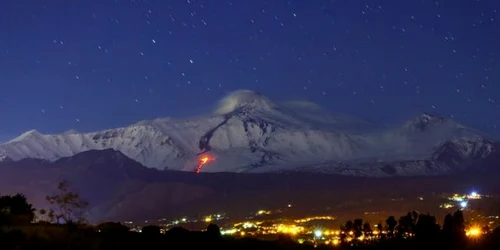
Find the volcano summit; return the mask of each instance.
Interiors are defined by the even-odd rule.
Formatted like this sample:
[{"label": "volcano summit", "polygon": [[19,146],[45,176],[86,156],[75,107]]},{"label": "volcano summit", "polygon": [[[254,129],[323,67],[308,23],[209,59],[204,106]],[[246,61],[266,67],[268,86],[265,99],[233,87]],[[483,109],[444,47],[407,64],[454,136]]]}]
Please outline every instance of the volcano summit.
[{"label": "volcano summit", "polygon": [[213,112],[199,117],[182,119],[167,118],[144,121],[125,127],[85,133],[76,132],[56,134],[45,134],[32,130],[0,146],[0,159],[17,161],[28,157],[52,161],[90,150],[114,149],[150,168],[189,171],[194,171],[201,157],[208,155],[217,159],[207,162],[201,172],[276,172],[299,171],[369,176],[426,175],[445,174],[472,168],[481,168],[498,158],[499,144],[481,133],[442,116],[430,114],[422,114],[399,126],[380,127],[358,118],[332,113],[311,102],[293,102],[277,103],[258,93],[247,90],[240,90],[229,94],[221,100]]}]

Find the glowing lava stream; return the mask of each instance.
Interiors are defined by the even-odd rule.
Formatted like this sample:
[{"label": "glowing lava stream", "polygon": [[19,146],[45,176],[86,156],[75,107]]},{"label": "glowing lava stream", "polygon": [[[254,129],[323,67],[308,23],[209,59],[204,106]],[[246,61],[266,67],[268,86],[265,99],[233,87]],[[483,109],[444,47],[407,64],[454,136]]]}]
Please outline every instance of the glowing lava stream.
[{"label": "glowing lava stream", "polygon": [[200,173],[201,170],[205,164],[213,160],[214,160],[214,159],[208,156],[202,156],[199,160],[198,164],[195,170],[196,173]]}]

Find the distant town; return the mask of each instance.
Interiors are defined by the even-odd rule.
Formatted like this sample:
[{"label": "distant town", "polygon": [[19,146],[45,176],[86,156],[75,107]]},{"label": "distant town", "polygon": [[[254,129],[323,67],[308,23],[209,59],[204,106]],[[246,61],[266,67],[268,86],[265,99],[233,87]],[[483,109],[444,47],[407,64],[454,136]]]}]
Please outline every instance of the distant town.
[{"label": "distant town", "polygon": [[[329,214],[301,217],[285,215],[287,210],[293,209],[294,204],[287,204],[282,207],[267,210],[263,209],[255,211],[243,220],[232,220],[230,216],[224,212],[196,217],[187,216],[171,220],[164,219],[138,222],[128,221],[123,222],[133,231],[141,232],[142,227],[146,225],[160,226],[162,233],[176,227],[199,229],[206,228],[208,224],[214,223],[220,225],[222,235],[230,235],[234,237],[250,237],[265,240],[273,240],[282,235],[286,235],[299,243],[305,243],[335,245],[353,240],[364,241],[377,240],[384,237],[389,237],[392,232],[386,222],[388,218],[381,217],[377,220],[364,220],[360,218],[372,217],[378,212],[368,212],[358,215],[360,219],[354,218],[342,222],[337,215]],[[488,233],[493,229],[500,225],[500,214],[489,214],[483,213],[479,206],[480,202],[487,203],[496,197],[492,195],[472,191],[468,193],[455,193],[434,195],[434,201],[440,201],[438,206],[443,215],[457,211],[463,211],[466,221],[466,235],[471,238],[476,238]],[[354,224],[359,224],[360,232],[356,232]],[[416,197],[417,200],[426,201],[426,197]],[[442,220],[437,220],[438,224],[442,224]],[[413,237],[410,232],[407,237]],[[403,219],[396,216],[396,220]]]}]

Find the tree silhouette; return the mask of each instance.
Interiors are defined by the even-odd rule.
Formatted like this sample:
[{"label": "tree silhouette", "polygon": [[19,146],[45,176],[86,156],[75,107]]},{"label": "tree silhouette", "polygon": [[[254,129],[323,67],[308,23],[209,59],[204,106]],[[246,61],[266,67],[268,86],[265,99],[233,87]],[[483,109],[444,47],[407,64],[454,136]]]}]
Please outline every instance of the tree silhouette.
[{"label": "tree silhouette", "polygon": [[100,224],[95,227],[98,231],[104,233],[108,233],[121,234],[129,232],[130,229],[126,226],[120,223],[112,222],[106,222]]},{"label": "tree silhouette", "polygon": [[148,235],[159,235],[161,232],[161,228],[159,226],[153,225],[149,225],[142,227],[142,229],[141,230],[143,234]]},{"label": "tree silhouette", "polygon": [[453,217],[451,214],[447,214],[444,219],[444,221],[442,230],[443,236],[447,238],[451,238],[453,234],[453,226],[454,222],[453,221]]},{"label": "tree silhouette", "polygon": [[391,216],[386,219],[386,223],[388,227],[388,234],[389,236],[393,236],[394,234],[395,229],[397,224],[397,221],[394,216]]},{"label": "tree silhouette", "polygon": [[401,237],[407,237],[408,235],[414,231],[415,223],[414,217],[412,213],[410,211],[407,215],[400,217],[398,224],[398,236]]},{"label": "tree silhouette", "polygon": [[351,230],[352,232],[354,228],[354,225],[352,221],[350,220],[348,221],[347,221],[344,227],[345,230],[348,234]]},{"label": "tree silhouette", "polygon": [[35,210],[31,204],[27,200],[25,196],[21,194],[17,194],[13,196],[0,196],[0,225],[15,225],[28,224],[33,221],[35,214]]},{"label": "tree silhouette", "polygon": [[461,210],[457,210],[453,215],[453,232],[452,236],[453,241],[455,244],[453,245],[454,249],[460,249],[464,248],[467,242],[466,235],[465,225],[465,221],[463,213]]},{"label": "tree silhouette", "polygon": [[439,225],[438,225],[435,217],[430,215],[424,215],[422,214],[418,216],[418,220],[415,226],[415,231],[414,231],[416,239],[421,243],[427,244],[434,243],[437,239],[439,237],[440,229]]},{"label": "tree silhouette", "polygon": [[465,238],[465,221],[463,213],[461,210],[457,210],[453,215],[453,227],[457,237],[464,238]]},{"label": "tree silhouette", "polygon": [[343,242],[346,239],[348,234],[353,230],[354,226],[353,222],[350,220],[348,221],[347,221],[345,225],[341,225],[340,229],[341,229],[342,232],[340,236],[340,238]]},{"label": "tree silhouette", "polygon": [[88,203],[80,198],[80,196],[76,193],[69,191],[69,185],[67,181],[63,181],[58,184],[58,192],[54,195],[50,196],[46,196],[46,200],[51,204],[53,208],[49,210],[48,216],[51,221],[58,223],[81,223],[85,222],[84,212],[88,205]]},{"label": "tree silhouette", "polygon": [[417,222],[419,217],[419,213],[416,211],[412,211],[411,214],[413,221],[413,225],[416,225]]},{"label": "tree silhouette", "polygon": [[369,222],[365,222],[363,225],[363,230],[364,234],[368,235],[372,234],[372,230],[371,226]]},{"label": "tree silhouette", "polygon": [[357,238],[361,236],[362,236],[363,222],[363,220],[361,219],[355,219],[353,225],[354,236]]},{"label": "tree silhouette", "polygon": [[463,248],[466,242],[465,227],[465,222],[464,217],[462,211],[458,210],[453,215],[447,214],[444,221],[442,233],[443,235],[443,239],[451,248],[458,249]]},{"label": "tree silhouette", "polygon": [[206,231],[208,236],[212,239],[217,239],[221,237],[220,227],[215,224],[212,223],[207,226],[207,231]]}]

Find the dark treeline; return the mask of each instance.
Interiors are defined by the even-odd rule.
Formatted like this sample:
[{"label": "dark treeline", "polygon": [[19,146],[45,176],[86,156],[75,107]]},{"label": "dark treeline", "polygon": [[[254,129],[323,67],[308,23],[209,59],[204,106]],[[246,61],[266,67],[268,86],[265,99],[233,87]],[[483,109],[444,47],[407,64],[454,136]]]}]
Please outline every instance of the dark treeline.
[{"label": "dark treeline", "polygon": [[385,226],[381,223],[374,225],[375,229],[369,223],[359,219],[348,221],[341,228],[341,232],[340,236],[342,245],[378,248],[382,247],[383,249],[392,248],[389,246],[402,247],[405,249],[420,249],[428,247],[434,247],[442,249],[489,249],[493,246],[499,246],[500,239],[494,240],[500,236],[500,227],[492,230],[487,226],[479,227],[481,228],[474,227],[475,231],[468,239],[467,235],[466,228],[463,212],[460,209],[452,214],[446,214],[442,228],[434,216],[427,214],[420,214],[414,211],[397,219],[393,216],[388,217],[385,221]]},{"label": "dark treeline", "polygon": [[141,233],[131,232],[129,228],[119,223],[110,222],[92,226],[85,223],[84,210],[87,205],[77,194],[69,191],[67,182],[61,182],[58,188],[58,192],[51,196],[47,196],[47,200],[52,206],[50,210],[36,211],[22,194],[0,197],[0,249],[48,249],[53,250],[82,249],[185,249],[193,247],[216,249],[342,249],[420,249],[435,248],[452,250],[471,249],[500,249],[500,228],[493,229],[483,228],[477,238],[467,238],[464,217],[462,211],[447,215],[441,227],[434,216],[412,212],[398,218],[391,216],[384,222],[373,226],[360,219],[346,222],[341,228],[340,241],[335,246],[322,244],[322,240],[306,242],[301,244],[286,235],[279,235],[276,240],[260,240],[249,238],[238,238],[221,235],[218,225],[210,224],[205,231],[189,231],[180,227],[173,228],[162,234],[159,226],[144,226]]}]

